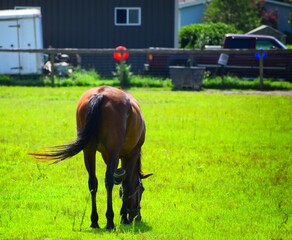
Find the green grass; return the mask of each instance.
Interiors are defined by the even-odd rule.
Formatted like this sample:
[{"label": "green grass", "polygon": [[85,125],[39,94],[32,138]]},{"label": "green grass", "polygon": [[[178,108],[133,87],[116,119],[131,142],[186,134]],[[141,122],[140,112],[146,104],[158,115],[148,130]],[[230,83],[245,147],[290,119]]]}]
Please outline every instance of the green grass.
[{"label": "green grass", "polygon": [[114,201],[115,221],[117,228],[115,232],[106,232],[105,227],[106,196],[104,183],[105,167],[99,155],[97,162],[97,175],[99,179],[99,189],[97,197],[97,208],[100,215],[100,230],[90,230],[90,204],[88,200],[87,175],[81,154],[56,165],[49,165],[37,162],[29,157],[26,153],[50,146],[65,143],[75,138],[75,109],[77,101],[86,88],[54,88],[0,87],[0,235],[0,239],[289,239],[291,235],[291,201],[292,119],[291,115],[292,103],[292,96],[259,95],[241,92],[195,92],[139,90],[130,90],[140,103],[146,120],[147,128],[147,136],[143,151],[143,168],[145,172],[154,172],[153,176],[143,182],[145,187],[142,203],[142,223],[127,226],[119,225],[119,210],[122,202],[118,197],[118,187],[114,187]]}]

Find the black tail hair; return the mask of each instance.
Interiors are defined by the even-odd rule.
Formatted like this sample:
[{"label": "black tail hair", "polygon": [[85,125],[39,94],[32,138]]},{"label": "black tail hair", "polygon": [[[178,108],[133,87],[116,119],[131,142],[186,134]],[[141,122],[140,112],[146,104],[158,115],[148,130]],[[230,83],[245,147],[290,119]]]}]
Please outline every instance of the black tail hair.
[{"label": "black tail hair", "polygon": [[76,140],[70,143],[58,146],[52,147],[52,151],[50,151],[43,153],[28,153],[33,156],[39,160],[46,161],[55,160],[55,163],[59,162],[68,158],[72,157],[77,154],[84,149],[92,138],[97,136],[97,128],[99,124],[100,116],[99,117],[101,107],[103,100],[103,95],[99,94],[94,94],[90,99],[88,104],[86,122],[84,129],[78,132]]}]

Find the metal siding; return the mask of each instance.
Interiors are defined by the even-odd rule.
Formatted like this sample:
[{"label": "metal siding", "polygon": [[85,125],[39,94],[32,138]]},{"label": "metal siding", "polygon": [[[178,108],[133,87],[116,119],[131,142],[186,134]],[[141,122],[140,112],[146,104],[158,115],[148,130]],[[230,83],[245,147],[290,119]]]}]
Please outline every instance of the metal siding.
[{"label": "metal siding", "polygon": [[144,29],[144,33],[149,40],[145,44],[149,47],[173,47],[174,45],[173,36],[174,38],[174,1],[171,2],[166,0],[160,0],[158,1],[152,0],[150,6],[149,1],[145,4],[144,22],[146,25]]},{"label": "metal siding", "polygon": [[[82,0],[51,0],[47,1],[39,0],[0,0],[0,9],[11,9],[15,6],[40,6],[42,11],[43,23],[44,47],[52,46],[58,48],[112,48],[118,45],[124,45],[130,48],[167,47],[174,47],[174,8],[175,0],[147,0],[143,1],[131,0],[126,1],[122,0]],[[142,26],[114,26],[114,7],[141,7],[142,21]]]}]

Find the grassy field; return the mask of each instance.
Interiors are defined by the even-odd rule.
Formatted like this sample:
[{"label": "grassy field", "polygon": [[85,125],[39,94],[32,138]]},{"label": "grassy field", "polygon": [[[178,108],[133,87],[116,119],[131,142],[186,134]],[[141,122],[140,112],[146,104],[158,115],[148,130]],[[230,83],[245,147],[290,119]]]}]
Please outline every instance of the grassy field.
[{"label": "grassy field", "polygon": [[125,226],[119,224],[119,212],[121,201],[118,196],[118,187],[114,187],[114,204],[116,231],[108,233],[105,229],[106,196],[104,182],[105,166],[99,155],[97,163],[97,175],[99,179],[99,189],[97,197],[97,206],[100,216],[100,225],[103,229],[95,230],[90,229],[90,210],[89,193],[87,187],[87,174],[83,163],[82,154],[56,165],[50,165],[37,162],[28,156],[27,152],[39,150],[43,147],[65,143],[75,138],[75,106],[85,88],[46,88],[0,87],[0,239],[289,239],[291,235],[291,218],[292,204],[291,200],[292,122],[292,97],[270,94],[258,94],[254,92],[224,92],[214,91],[192,92],[145,90],[129,90],[140,102],[146,121],[147,127],[147,136],[142,159],[144,172],[154,172],[153,176],[144,181],[145,190],[142,202],[142,223]]}]

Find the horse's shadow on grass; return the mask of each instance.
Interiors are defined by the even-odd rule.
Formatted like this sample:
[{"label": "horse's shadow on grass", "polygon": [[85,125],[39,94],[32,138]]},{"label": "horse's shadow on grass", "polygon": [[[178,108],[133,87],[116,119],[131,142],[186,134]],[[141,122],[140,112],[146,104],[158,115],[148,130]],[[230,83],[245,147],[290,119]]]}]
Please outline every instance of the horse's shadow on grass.
[{"label": "horse's shadow on grass", "polygon": [[134,234],[147,232],[152,230],[152,227],[146,223],[142,221],[140,222],[135,222],[131,224],[123,224],[119,225],[118,231],[120,231],[122,233],[134,233]]},{"label": "horse's shadow on grass", "polygon": [[97,234],[110,233],[108,232],[119,233],[128,233],[137,234],[147,232],[152,230],[152,227],[146,223],[141,221],[142,222],[135,222],[131,224],[122,224],[117,226],[115,230],[110,231],[105,228],[93,229],[80,229],[81,232],[89,232]]}]

